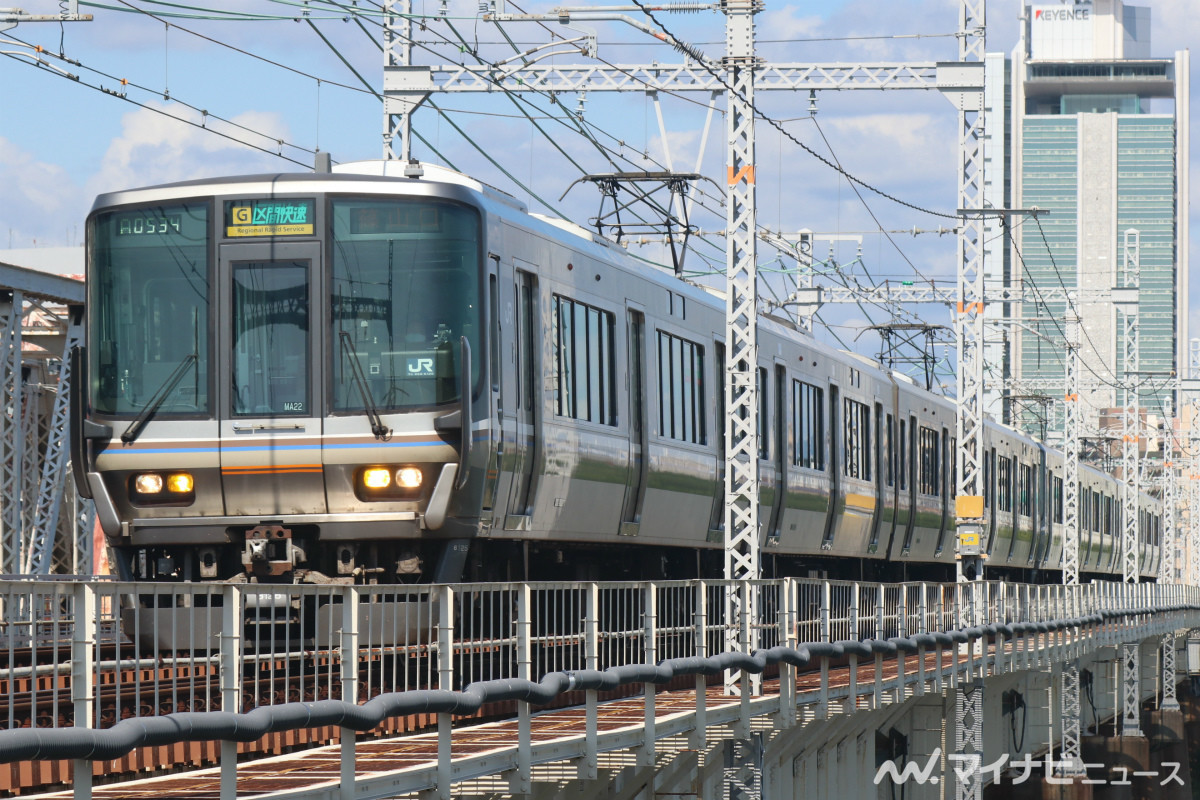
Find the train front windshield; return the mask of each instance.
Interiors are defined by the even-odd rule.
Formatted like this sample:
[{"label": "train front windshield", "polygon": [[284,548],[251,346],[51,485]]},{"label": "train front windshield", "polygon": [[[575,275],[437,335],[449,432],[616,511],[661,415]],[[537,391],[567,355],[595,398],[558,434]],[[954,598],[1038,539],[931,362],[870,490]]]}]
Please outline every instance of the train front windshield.
[{"label": "train front windshield", "polygon": [[[481,225],[479,212],[464,205],[430,199],[330,197],[324,242],[309,261],[226,259],[226,250],[244,246],[245,239],[217,245],[219,208],[212,201],[198,200],[97,213],[89,223],[90,402],[94,412],[106,415],[136,415],[152,403],[158,415],[210,417],[246,413],[240,403],[269,416],[289,413],[270,400],[285,380],[305,384],[305,369],[266,369],[271,364],[312,363],[318,384],[326,387],[325,413],[364,412],[367,395],[379,412],[426,408],[459,401],[462,391],[460,338],[466,337],[474,353],[472,383],[477,382],[482,359],[480,301]],[[222,364],[237,378],[231,408],[219,414],[212,397],[214,368]],[[231,334],[220,326],[232,326],[232,356],[211,358],[210,349]],[[281,250],[304,245],[298,237],[273,239]],[[247,356],[246,341],[262,344]],[[329,320],[325,337],[317,320]],[[215,287],[228,285],[229,300]]]},{"label": "train front windshield", "polygon": [[334,199],[332,203],[331,294],[333,329],[333,406],[335,411],[359,411],[365,407],[350,360],[356,360],[380,410],[413,408],[457,401],[460,396],[460,338],[465,335],[474,352],[472,384],[477,379],[482,350],[479,345],[480,218],[475,210],[450,203],[364,199]]},{"label": "train front windshield", "polygon": [[90,349],[91,403],[94,412],[115,415],[136,414],[170,381],[176,383],[158,406],[162,414],[211,414],[208,375],[209,364],[210,270],[210,203],[196,202],[152,206],[97,215],[91,222],[89,234],[89,311],[92,345]]}]

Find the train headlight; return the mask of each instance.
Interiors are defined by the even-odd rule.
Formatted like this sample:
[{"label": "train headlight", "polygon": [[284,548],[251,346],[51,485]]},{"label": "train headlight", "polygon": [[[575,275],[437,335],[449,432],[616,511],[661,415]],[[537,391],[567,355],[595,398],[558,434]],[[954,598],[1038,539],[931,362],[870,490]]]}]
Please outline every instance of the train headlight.
[{"label": "train headlight", "polygon": [[386,489],[391,483],[391,470],[384,468],[369,468],[363,471],[362,479],[364,486],[370,489]]},{"label": "train headlight", "polygon": [[162,475],[155,473],[143,473],[135,476],[134,481],[134,487],[137,493],[142,494],[157,494],[163,491],[164,483]]},{"label": "train headlight", "polygon": [[417,467],[404,467],[397,470],[395,478],[398,486],[409,489],[419,488],[423,480],[422,472]]},{"label": "train headlight", "polygon": [[175,473],[168,476],[167,481],[167,487],[170,492],[181,494],[187,494],[192,492],[194,487],[194,482],[192,476],[187,473]]}]

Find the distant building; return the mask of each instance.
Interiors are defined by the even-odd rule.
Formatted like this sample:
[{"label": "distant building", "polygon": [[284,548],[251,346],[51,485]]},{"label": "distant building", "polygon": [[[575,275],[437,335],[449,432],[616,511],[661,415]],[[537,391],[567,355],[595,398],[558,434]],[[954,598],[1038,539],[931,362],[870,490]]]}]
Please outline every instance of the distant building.
[{"label": "distant building", "polygon": [[[989,78],[999,72],[998,61],[1012,67],[1004,88],[990,86],[988,124],[994,149],[1004,131],[1005,148],[989,150],[992,173],[990,200],[1020,208],[1038,207],[1049,212],[1040,218],[1012,217],[1010,245],[993,248],[989,279],[1036,290],[1076,290],[1081,318],[1082,400],[1084,429],[1096,431],[1103,411],[1124,405],[1122,320],[1107,292],[1130,281],[1133,262],[1140,264],[1138,308],[1140,358],[1137,369],[1140,403],[1150,415],[1161,417],[1171,393],[1169,381],[1187,355],[1187,331],[1188,51],[1164,59],[1150,57],[1150,9],[1126,5],[1120,0],[1037,3],[1025,7],[1022,40],[1011,60],[989,57]],[[1052,438],[1062,427],[1055,406],[1062,395],[1066,303],[1012,306],[1021,323],[1008,329],[1006,349],[992,333],[989,359],[1003,361],[1013,387],[1003,415],[1025,430]],[[989,404],[994,414],[999,406],[997,381]],[[1007,242],[997,222],[989,236]],[[1039,412],[1037,396],[1048,398]]]}]

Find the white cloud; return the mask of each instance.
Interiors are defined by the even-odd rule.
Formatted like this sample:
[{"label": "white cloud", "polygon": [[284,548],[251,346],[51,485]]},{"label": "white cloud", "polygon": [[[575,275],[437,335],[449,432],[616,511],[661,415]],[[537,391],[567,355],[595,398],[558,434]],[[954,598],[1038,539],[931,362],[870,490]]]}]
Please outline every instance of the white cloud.
[{"label": "white cloud", "polygon": [[801,8],[794,5],[786,5],[781,8],[773,9],[765,12],[756,19],[756,26],[759,36],[772,39],[796,39],[812,37],[819,31],[822,21],[820,17],[811,15],[803,16]]},{"label": "white cloud", "polygon": [[[293,171],[296,166],[215,133],[219,132],[256,146],[275,150],[279,139],[289,139],[287,127],[278,114],[263,112],[246,112],[230,120],[241,128],[212,119],[204,120],[200,114],[176,106],[155,104],[157,110],[142,109],[123,115],[121,135],[111,141],[103,158],[101,169],[88,180],[87,189],[94,194],[148,185],[222,175],[254,172]],[[211,131],[188,124],[183,119],[204,123]]]},{"label": "white cloud", "polygon": [[[950,193],[943,195],[947,202],[952,202],[955,189],[954,160],[946,157],[957,146],[954,134],[955,114],[948,107],[944,114],[918,113],[879,113],[822,119],[822,127],[843,167],[853,175],[893,193],[908,193],[902,188],[947,185]],[[823,154],[828,154],[822,143],[812,148]],[[809,137],[810,147],[815,138]]]},{"label": "white cloud", "polygon": [[67,172],[58,165],[37,161],[33,156],[6,139],[0,137],[0,185],[6,188],[0,195],[0,247],[29,247],[47,244],[63,244],[72,238],[71,232],[81,224],[87,206]]}]

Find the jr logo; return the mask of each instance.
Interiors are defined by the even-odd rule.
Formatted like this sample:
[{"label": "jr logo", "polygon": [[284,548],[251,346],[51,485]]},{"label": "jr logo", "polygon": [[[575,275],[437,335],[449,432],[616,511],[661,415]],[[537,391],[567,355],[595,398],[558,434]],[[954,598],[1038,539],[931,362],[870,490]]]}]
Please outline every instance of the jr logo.
[{"label": "jr logo", "polygon": [[434,358],[412,358],[407,360],[407,373],[411,376],[432,376],[434,373]]}]

